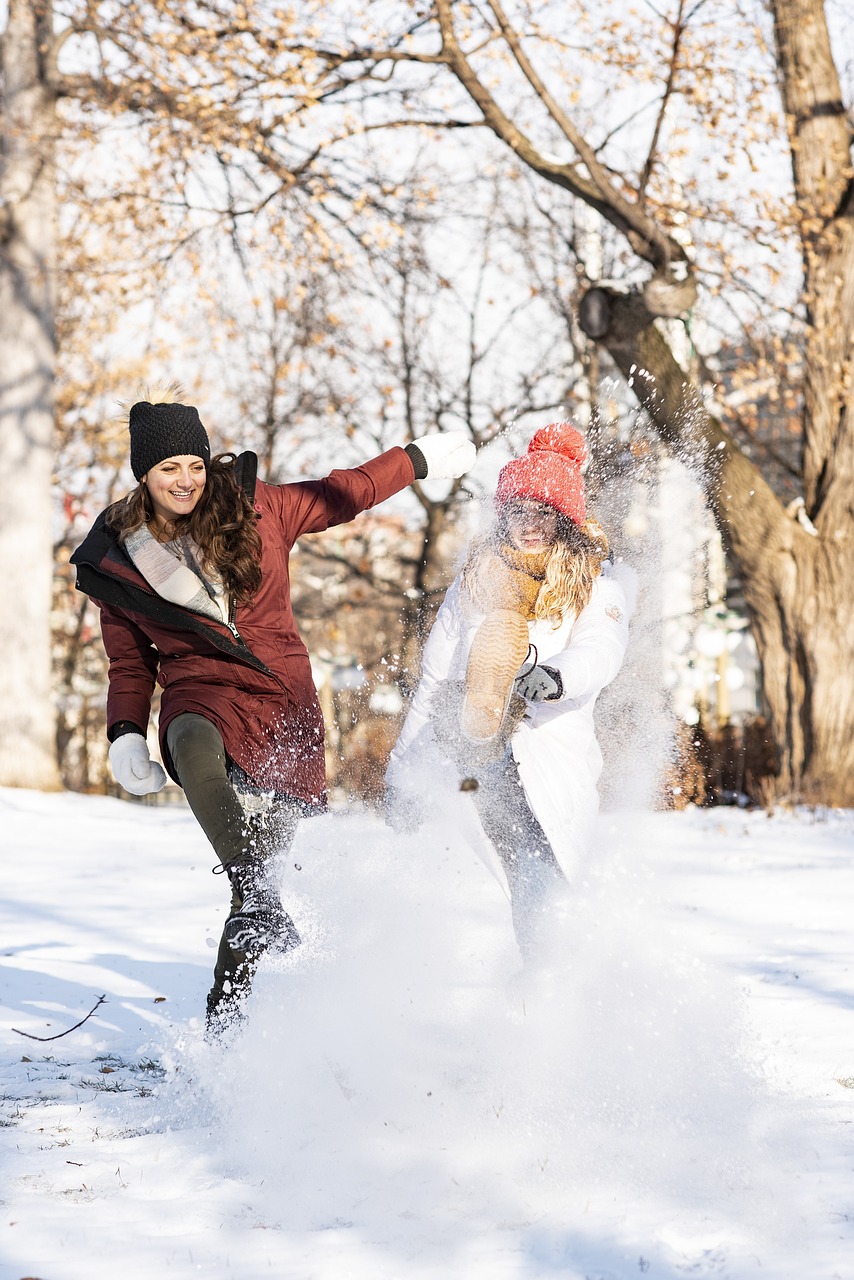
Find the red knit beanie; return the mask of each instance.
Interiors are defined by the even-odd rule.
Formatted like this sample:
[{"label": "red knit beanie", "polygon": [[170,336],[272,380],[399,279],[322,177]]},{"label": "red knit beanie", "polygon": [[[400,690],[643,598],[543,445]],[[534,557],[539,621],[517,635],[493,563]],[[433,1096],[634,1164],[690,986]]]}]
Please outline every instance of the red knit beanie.
[{"label": "red knit beanie", "polygon": [[515,498],[528,498],[538,500],[555,508],[577,524],[583,524],[586,517],[585,495],[581,467],[587,455],[586,443],[580,432],[566,422],[557,422],[546,426],[535,433],[524,456],[507,463],[500,472],[495,497],[496,505],[501,505]]}]

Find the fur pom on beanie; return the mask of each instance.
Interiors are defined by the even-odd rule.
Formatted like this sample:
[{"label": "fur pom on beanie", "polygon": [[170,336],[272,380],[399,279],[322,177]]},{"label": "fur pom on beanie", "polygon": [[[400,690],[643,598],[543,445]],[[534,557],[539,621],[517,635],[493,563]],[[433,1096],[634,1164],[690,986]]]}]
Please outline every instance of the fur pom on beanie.
[{"label": "fur pom on beanie", "polygon": [[557,422],[540,429],[532,437],[525,455],[506,464],[500,473],[495,496],[496,505],[501,506],[515,498],[529,498],[551,505],[576,524],[581,526],[587,518],[582,466],[587,456],[586,442],[580,432],[566,422]]},{"label": "fur pom on beanie", "polygon": [[130,437],[130,462],[134,476],[138,481],[153,467],[167,458],[188,455],[199,457],[208,465],[211,456],[209,439],[195,406],[178,403],[174,397],[181,390],[176,385],[161,392],[149,393],[149,398],[133,404],[128,412],[128,425]]}]

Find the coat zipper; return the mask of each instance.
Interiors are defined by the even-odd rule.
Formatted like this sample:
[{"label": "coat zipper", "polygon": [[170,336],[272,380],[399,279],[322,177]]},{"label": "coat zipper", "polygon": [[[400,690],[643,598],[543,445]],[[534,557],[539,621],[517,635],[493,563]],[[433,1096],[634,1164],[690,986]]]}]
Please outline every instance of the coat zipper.
[{"label": "coat zipper", "polygon": [[[249,649],[237,628],[235,623],[236,611],[236,603],[231,601],[229,607],[229,618],[221,620],[242,648]],[[158,594],[144,578],[134,564],[135,570],[142,580],[142,586],[135,584],[138,589],[142,589],[145,593],[154,598],[158,598]],[[194,609],[186,611],[192,613],[208,622],[213,620],[206,614]],[[92,566],[101,573],[100,566]]]},{"label": "coat zipper", "polygon": [[236,604],[232,601],[229,608],[229,617],[225,624],[239,643],[245,646],[243,639],[238,630],[235,624],[236,610]]}]

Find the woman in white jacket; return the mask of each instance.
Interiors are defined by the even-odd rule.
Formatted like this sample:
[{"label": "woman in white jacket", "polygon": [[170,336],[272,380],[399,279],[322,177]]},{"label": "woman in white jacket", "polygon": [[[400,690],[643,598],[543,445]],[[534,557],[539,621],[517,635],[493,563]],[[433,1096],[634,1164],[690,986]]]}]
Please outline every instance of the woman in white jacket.
[{"label": "woman in white jacket", "polygon": [[[525,455],[502,468],[495,497],[496,523],[491,533],[473,543],[462,571],[448,592],[424,650],[420,684],[390,761],[387,777],[390,817],[403,825],[429,801],[450,816],[454,809],[453,793],[470,792],[480,820],[473,842],[509,892],[517,942],[526,958],[535,947],[537,927],[558,884],[573,880],[596,817],[602,758],[593,727],[596,695],[617,675],[625,652],[634,593],[633,572],[612,564],[604,531],[587,515],[581,466],[587,454],[583,437],[567,423],[554,423],[535,433]],[[465,818],[466,795],[456,805],[454,821]]]}]

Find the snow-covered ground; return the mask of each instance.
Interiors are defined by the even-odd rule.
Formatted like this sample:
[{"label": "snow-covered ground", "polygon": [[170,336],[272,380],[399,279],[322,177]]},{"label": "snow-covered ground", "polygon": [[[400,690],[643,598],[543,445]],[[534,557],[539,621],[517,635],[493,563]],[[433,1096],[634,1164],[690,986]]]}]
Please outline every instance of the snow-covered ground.
[{"label": "snow-covered ground", "polygon": [[[211,853],[187,810],[144,807],[109,799],[0,790],[3,889],[0,907],[0,1125],[0,1280],[103,1280],[203,1276],[212,1280],[429,1278],[495,1280],[705,1276],[813,1280],[854,1276],[854,859],[854,814],[766,815],[733,810],[602,817],[599,843],[540,972],[520,975],[503,891],[453,829],[437,818],[416,836],[400,838],[368,814],[332,815],[304,824],[283,875],[285,896],[307,940],[300,952],[261,969],[245,1029],[228,1044],[205,1044],[200,1018],[225,904],[225,882],[210,875]],[[81,1028],[61,1036],[104,995],[107,1000]]]}]

